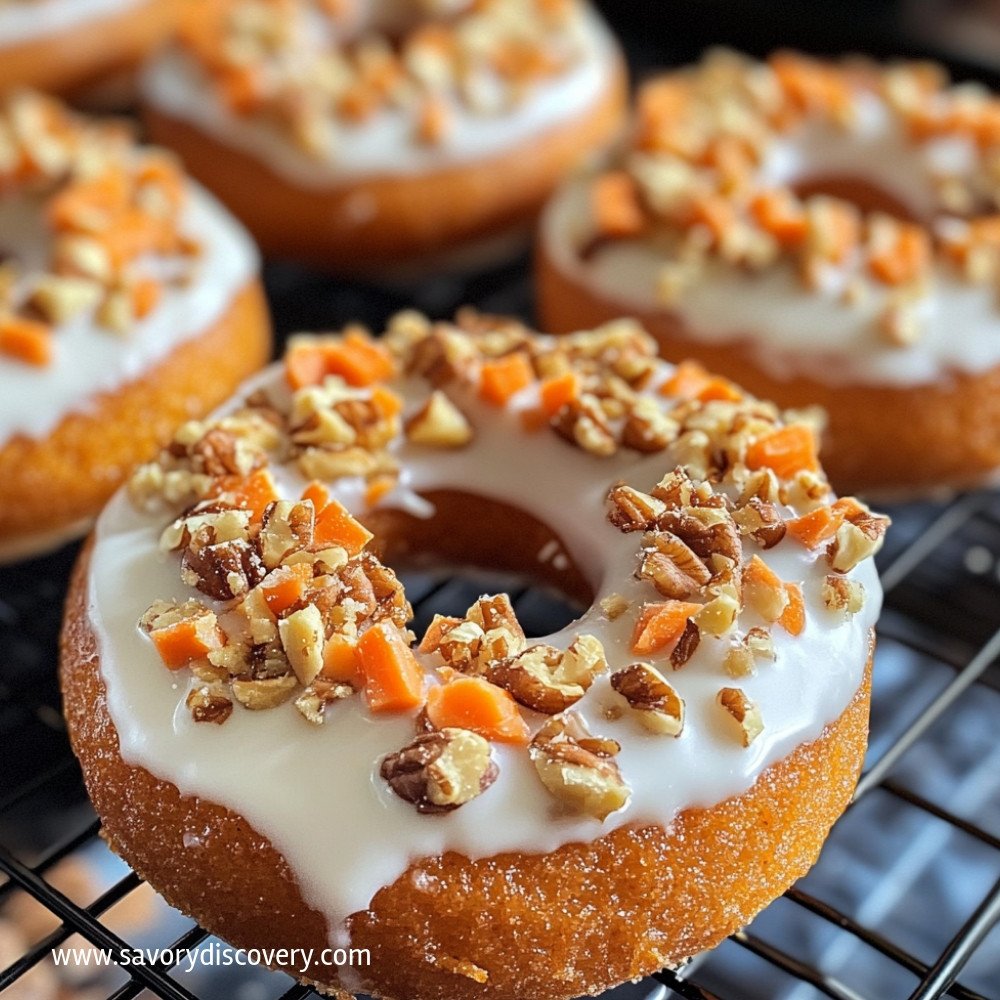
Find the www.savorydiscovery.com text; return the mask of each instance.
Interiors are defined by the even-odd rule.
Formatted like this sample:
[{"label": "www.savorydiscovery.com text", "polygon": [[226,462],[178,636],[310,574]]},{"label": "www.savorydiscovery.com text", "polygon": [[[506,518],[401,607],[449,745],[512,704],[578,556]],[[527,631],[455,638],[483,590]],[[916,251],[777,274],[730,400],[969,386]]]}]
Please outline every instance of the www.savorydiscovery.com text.
[{"label": "www.savorydiscovery.com text", "polygon": [[305,973],[317,967],[369,967],[371,962],[370,950],[366,948],[261,948],[239,949],[215,942],[197,948],[125,948],[120,951],[90,947],[69,947],[53,949],[52,956],[55,966],[144,966],[179,967],[190,973],[199,967],[262,966],[292,969]]}]

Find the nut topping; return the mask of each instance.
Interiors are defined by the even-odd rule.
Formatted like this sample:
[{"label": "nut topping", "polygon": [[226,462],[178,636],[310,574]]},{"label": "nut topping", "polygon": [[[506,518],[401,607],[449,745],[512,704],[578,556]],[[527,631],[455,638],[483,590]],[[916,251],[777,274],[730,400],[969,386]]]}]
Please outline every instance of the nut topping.
[{"label": "nut topping", "polygon": [[496,779],[499,770],[492,759],[490,745],[484,738],[470,731],[456,728],[446,728],[442,730],[418,735],[406,747],[385,757],[380,768],[381,776],[398,796],[411,803],[422,813],[441,813],[453,810],[482,794]]},{"label": "nut topping", "polygon": [[610,522],[624,532],[648,530],[666,510],[666,506],[661,500],[636,490],[624,484],[617,484],[609,493],[610,509],[608,515]]},{"label": "nut topping", "polygon": [[718,702],[729,718],[733,720],[738,728],[741,743],[745,747],[749,747],[765,728],[758,707],[738,688],[725,687],[720,690],[717,697]]},{"label": "nut topping", "polygon": [[233,702],[228,696],[223,686],[218,684],[201,684],[191,689],[186,699],[186,704],[190,711],[194,721],[221,724],[227,720],[233,709]]},{"label": "nut topping", "polygon": [[468,420],[442,390],[435,390],[424,405],[406,424],[406,432],[410,442],[440,448],[459,448],[469,443],[474,435],[473,429]]},{"label": "nut topping", "polygon": [[652,732],[676,737],[682,733],[684,721],[684,703],[675,690],[655,668],[645,663],[635,663],[611,675],[610,683],[613,689],[622,696],[643,726]]},{"label": "nut topping", "polygon": [[847,614],[854,614],[862,609],[864,602],[864,587],[860,582],[851,580],[844,576],[836,574],[826,575],[823,586],[822,593],[825,606],[830,610]]},{"label": "nut topping", "polygon": [[656,531],[645,536],[640,566],[637,577],[651,581],[659,593],[665,597],[684,601],[710,582],[712,573],[701,559],[677,536],[669,532]]},{"label": "nut topping", "polygon": [[593,739],[579,717],[570,715],[566,717],[556,717],[536,735],[529,748],[529,754],[541,781],[549,792],[566,807],[574,811],[585,813],[601,821],[628,804],[631,793],[612,757],[619,751],[614,741]]}]

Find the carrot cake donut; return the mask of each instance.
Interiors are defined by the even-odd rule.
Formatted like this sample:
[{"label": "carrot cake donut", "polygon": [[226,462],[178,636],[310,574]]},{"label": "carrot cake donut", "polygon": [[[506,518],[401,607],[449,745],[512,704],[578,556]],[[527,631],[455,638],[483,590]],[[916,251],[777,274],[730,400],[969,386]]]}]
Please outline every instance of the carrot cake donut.
[{"label": "carrot cake donut", "polygon": [[175,25],[179,0],[0,0],[0,91],[16,86],[28,86],[51,92],[66,92],[94,86],[132,72],[151,50],[166,39]]},{"label": "carrot cake donut", "polygon": [[641,318],[668,357],[692,357],[784,406],[822,405],[830,416],[823,460],[834,484],[842,489],[922,491],[980,483],[1000,468],[1000,314],[996,293],[1000,244],[998,165],[1000,161],[1000,101],[974,85],[949,86],[940,68],[922,63],[880,66],[857,60],[830,64],[783,52],[762,63],[718,52],[701,64],[653,81],[640,94],[631,140],[618,162],[595,178],[566,186],[548,207],[539,244],[538,277],[541,315],[549,328],[563,332],[625,314]]},{"label": "carrot cake donut", "polygon": [[144,81],[148,121],[154,139],[179,151],[190,169],[246,222],[265,251],[340,271],[373,273],[388,264],[428,267],[427,255],[470,267],[470,246],[479,260],[512,245],[514,232],[522,235],[553,187],[574,167],[613,138],[624,119],[625,81],[622,59],[604,24],[581,0],[482,0],[332,3],[327,0],[210,0],[191,12],[177,45],[153,64]]},{"label": "carrot cake donut", "polygon": [[[813,431],[719,377],[699,382],[655,357],[655,342],[625,322],[560,339],[533,334],[515,321],[462,314],[455,325],[402,314],[379,341],[360,331],[295,339],[283,363],[254,380],[211,420],[184,425],[154,463],[141,467],[103,513],[73,581],[62,642],[62,678],[70,734],[109,843],[173,904],[239,947],[306,949],[263,959],[340,997],[356,991],[396,1000],[567,1000],[681,962],[737,929],[811,866],[831,825],[849,801],[865,750],[872,632],[881,597],[873,560],[888,522],[854,499],[835,499],[816,460]],[[555,635],[527,637],[507,594],[481,596],[461,617],[437,615],[416,643],[406,591],[386,562],[416,555],[527,571],[581,597],[587,611]]]},{"label": "carrot cake donut", "polygon": [[269,357],[269,322],[259,282],[257,253],[245,232],[211,197],[185,178],[170,154],[136,146],[122,127],[75,117],[54,99],[21,91],[0,101],[0,559],[38,552],[82,532],[132,467],[155,452],[180,423],[219,404]]}]

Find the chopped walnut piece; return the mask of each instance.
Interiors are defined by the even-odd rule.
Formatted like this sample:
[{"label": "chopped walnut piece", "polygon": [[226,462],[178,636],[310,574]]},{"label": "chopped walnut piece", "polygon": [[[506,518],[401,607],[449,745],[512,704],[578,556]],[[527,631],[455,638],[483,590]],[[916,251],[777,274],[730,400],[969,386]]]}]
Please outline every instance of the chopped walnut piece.
[{"label": "chopped walnut piece", "polygon": [[76,315],[95,306],[102,298],[104,291],[101,284],[87,278],[61,277],[53,275],[46,275],[39,280],[30,297],[30,302],[52,324],[63,324]]},{"label": "chopped walnut piece", "polygon": [[598,673],[607,668],[602,645],[593,636],[582,636],[577,638],[565,652],[548,645],[540,644],[529,647],[511,659],[496,661],[488,666],[486,676],[489,681],[505,689],[522,705],[545,714],[554,715],[565,710],[582,698]]},{"label": "chopped walnut piece", "polygon": [[724,584],[712,589],[716,594],[692,617],[700,631],[715,636],[721,636],[727,633],[733,626],[741,608],[737,591],[732,585]]},{"label": "chopped walnut piece", "polygon": [[266,574],[266,570],[255,546],[245,540],[237,539],[225,542],[214,542],[214,533],[210,527],[202,527],[197,530],[190,540],[182,558],[181,577],[182,581],[217,600],[227,600],[247,594]]},{"label": "chopped walnut piece", "polygon": [[435,390],[421,409],[406,422],[406,433],[409,440],[414,443],[441,448],[461,448],[473,440],[474,432],[468,420],[442,390]]},{"label": "chopped walnut piece", "polygon": [[883,516],[875,515],[858,505],[859,509],[849,516],[841,525],[827,549],[827,559],[832,569],[841,573],[850,572],[863,560],[877,553],[881,547],[889,524],[889,519]]},{"label": "chopped walnut piece", "polygon": [[616,763],[611,759],[620,749],[617,742],[592,738],[581,719],[571,714],[555,717],[535,736],[529,748],[529,754],[541,781],[552,795],[568,808],[585,813],[601,821],[628,803],[631,793]]},{"label": "chopped walnut piece", "polygon": [[295,700],[294,706],[307,721],[314,725],[321,725],[325,719],[325,711],[327,706],[337,701],[351,697],[355,692],[350,684],[328,680],[318,676]]},{"label": "chopped walnut piece", "polygon": [[734,640],[724,660],[725,669],[730,676],[737,677],[754,675],[757,661],[766,660],[774,661],[776,655],[772,636],[768,630],[759,626],[754,626],[740,639]]},{"label": "chopped walnut piece", "polygon": [[324,627],[321,612],[315,604],[309,604],[278,621],[278,627],[281,643],[290,664],[300,683],[307,686],[313,682],[323,667]]},{"label": "chopped walnut piece", "polygon": [[851,580],[842,575],[836,574],[826,575],[823,586],[822,593],[825,606],[832,611],[854,614],[861,610],[864,604],[864,587],[860,582]]},{"label": "chopped walnut piece", "polygon": [[744,747],[749,747],[765,728],[758,708],[755,703],[750,700],[741,689],[727,687],[721,689],[717,696],[718,702],[725,712],[739,727],[740,739]]},{"label": "chopped walnut piece", "polygon": [[677,436],[679,425],[662,411],[655,401],[647,397],[640,397],[633,404],[627,413],[622,432],[622,445],[643,453],[652,453],[664,450]]},{"label": "chopped walnut piece", "polygon": [[209,538],[214,542],[248,541],[251,515],[250,511],[232,508],[213,501],[208,501],[197,506],[177,519],[162,532],[159,544],[162,551],[177,551],[190,545],[193,536],[204,528],[204,533],[201,537]]},{"label": "chopped walnut piece", "polygon": [[292,554],[309,548],[313,541],[315,511],[311,501],[294,502],[285,500],[278,500],[269,504],[264,512],[259,540],[262,561],[269,570],[280,565]]},{"label": "chopped walnut piece", "polygon": [[713,577],[728,576],[733,568],[739,565],[742,557],[742,545],[736,524],[725,506],[706,505],[688,506],[678,509],[668,509],[657,521],[657,527],[678,537],[712,569],[714,563]]},{"label": "chopped walnut piece", "polygon": [[482,794],[496,780],[498,769],[492,758],[490,744],[481,736],[465,729],[447,728],[438,731],[420,734],[399,751],[387,755],[382,761],[380,773],[395,794],[414,805],[420,813],[441,813],[453,810]]},{"label": "chopped walnut piece", "polygon": [[610,506],[608,517],[609,521],[623,532],[644,531],[652,527],[656,520],[666,512],[666,506],[661,500],[632,488],[624,484],[618,484],[609,491],[608,498]]},{"label": "chopped walnut piece", "polygon": [[519,622],[509,597],[505,592],[494,596],[482,596],[466,611],[466,619],[479,625],[485,633],[499,629],[505,630],[522,644],[518,650],[523,649],[525,634]]},{"label": "chopped walnut piece", "polygon": [[625,700],[643,726],[652,732],[676,737],[682,733],[684,721],[684,703],[675,690],[655,668],[645,663],[635,663],[615,673],[610,678],[612,688]]},{"label": "chopped walnut piece", "polygon": [[190,690],[186,699],[186,703],[195,722],[208,722],[222,725],[229,717],[233,709],[233,703],[222,684],[200,684]]},{"label": "chopped walnut piece", "polygon": [[655,531],[644,536],[644,548],[641,553],[639,569],[636,574],[638,578],[650,580],[662,596],[683,601],[709,583],[713,574],[701,559],[679,538],[670,532]]},{"label": "chopped walnut piece", "polygon": [[601,457],[612,456],[617,450],[617,442],[598,399],[589,393],[567,402],[553,419],[552,426],[564,438],[589,453]]},{"label": "chopped walnut piece", "polygon": [[599,605],[604,615],[610,620],[615,620],[625,613],[630,607],[630,602],[621,593],[612,593],[604,597],[599,601]]},{"label": "chopped walnut piece", "polygon": [[688,619],[680,638],[670,653],[669,658],[673,669],[677,670],[684,666],[695,653],[700,643],[701,631],[695,619]]},{"label": "chopped walnut piece", "polygon": [[765,549],[771,549],[785,537],[786,527],[783,519],[773,503],[763,501],[754,495],[733,513],[733,518],[741,533],[752,538]]},{"label": "chopped walnut piece", "polygon": [[294,674],[286,674],[281,676],[252,679],[239,678],[232,681],[232,692],[237,701],[249,710],[266,710],[274,708],[286,702],[298,686],[298,681]]}]

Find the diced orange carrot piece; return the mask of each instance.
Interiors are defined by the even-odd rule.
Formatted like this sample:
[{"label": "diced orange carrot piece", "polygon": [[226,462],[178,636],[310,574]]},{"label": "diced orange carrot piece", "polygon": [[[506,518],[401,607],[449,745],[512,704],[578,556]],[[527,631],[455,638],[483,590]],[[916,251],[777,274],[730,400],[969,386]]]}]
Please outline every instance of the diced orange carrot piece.
[{"label": "diced orange carrot piece", "polygon": [[661,395],[683,399],[695,399],[710,380],[712,375],[698,362],[693,360],[682,360],[677,364],[673,373],[661,386],[660,391]]},{"label": "diced orange carrot piece", "polygon": [[314,543],[318,545],[334,545],[344,547],[350,556],[358,555],[374,535],[361,525],[339,501],[332,499],[316,514],[314,533]]},{"label": "diced orange carrot piece", "polygon": [[494,360],[484,362],[481,368],[480,395],[487,401],[495,405],[502,406],[516,393],[530,384],[534,379],[534,372],[528,357],[523,353],[518,351]]},{"label": "diced orange carrot piece", "polygon": [[800,245],[805,239],[807,230],[805,213],[788,192],[776,191],[766,191],[757,195],[750,203],[750,211],[759,225],[782,245],[792,247]]},{"label": "diced orange carrot piece", "polygon": [[301,500],[309,500],[313,503],[314,509],[317,513],[326,507],[330,500],[330,493],[326,486],[316,480],[312,480],[302,493]]},{"label": "diced orange carrot piece", "polygon": [[91,180],[73,182],[55,195],[48,205],[47,214],[49,223],[55,230],[60,231],[78,228],[88,214],[101,213],[109,223],[127,208],[129,196],[129,182],[122,168],[110,168]]},{"label": "diced orange carrot piece", "polygon": [[47,366],[51,362],[53,354],[53,341],[50,327],[42,322],[16,316],[0,317],[0,353],[39,367]]},{"label": "diced orange carrot piece", "polygon": [[207,618],[196,618],[183,620],[150,632],[150,637],[165,666],[172,670],[180,669],[214,649],[218,649],[224,644],[221,631],[216,624],[210,624]]},{"label": "diced orange carrot piece", "polygon": [[282,566],[272,571],[261,583],[262,593],[269,609],[275,615],[279,615],[285,610],[295,604],[302,596],[313,577],[312,565],[306,563],[300,563],[289,566]]},{"label": "diced orange carrot piece", "polygon": [[351,331],[342,337],[325,343],[323,347],[327,374],[340,376],[351,386],[359,387],[366,386],[390,379],[395,373],[395,365],[392,356],[386,348],[369,337],[356,331]]},{"label": "diced orange carrot piece", "polygon": [[786,521],[786,529],[789,535],[796,539],[808,548],[815,548],[835,535],[844,520],[844,514],[829,505],[824,505],[802,516]]},{"label": "diced orange carrot piece", "polygon": [[635,181],[626,171],[618,170],[603,174],[594,181],[591,187],[591,206],[597,231],[600,235],[621,238],[639,235],[646,227],[646,218]]},{"label": "diced orange carrot piece", "polygon": [[443,684],[432,687],[428,694],[426,711],[429,721],[437,728],[455,727],[471,730],[491,741],[523,745],[529,743],[530,733],[517,704],[507,691],[479,677],[457,676]]},{"label": "diced orange carrot piece", "polygon": [[374,713],[398,712],[419,708],[424,702],[426,676],[398,628],[389,622],[380,622],[363,633],[359,639],[356,648],[358,670],[364,685],[364,692],[369,709]]},{"label": "diced orange carrot piece", "polygon": [[771,567],[758,555],[754,554],[751,559],[743,568],[742,575],[744,584],[759,584],[770,589],[778,589],[782,587],[783,583]]},{"label": "diced orange carrot piece", "polygon": [[815,438],[811,429],[804,424],[790,424],[754,441],[747,449],[745,460],[748,469],[755,470],[765,467],[771,468],[778,477],[784,479],[790,478],[800,471],[818,469]]},{"label": "diced orange carrot piece", "polygon": [[322,349],[316,343],[298,343],[289,347],[284,358],[284,366],[286,379],[293,390],[321,383],[326,374],[326,362]]},{"label": "diced orange carrot piece", "polygon": [[924,229],[915,225],[901,224],[894,244],[884,252],[871,256],[869,266],[874,276],[886,284],[895,285],[904,284],[914,280],[926,272],[930,264],[931,252],[929,237]]},{"label": "diced orange carrot piece", "polygon": [[324,644],[322,676],[329,680],[361,686],[361,682],[355,643],[345,636],[334,633]]},{"label": "diced orange carrot piece", "polygon": [[376,385],[373,389],[371,395],[371,401],[378,413],[385,419],[390,419],[403,411],[403,401],[400,396],[380,385]]},{"label": "diced orange carrot piece", "polygon": [[375,506],[387,495],[395,488],[396,480],[389,476],[383,476],[375,479],[369,483],[365,491],[365,502],[367,507],[371,508]]},{"label": "diced orange carrot piece", "polygon": [[801,587],[794,583],[785,583],[784,587],[789,599],[788,605],[777,621],[790,635],[797,636],[802,632],[805,626],[805,607]]},{"label": "diced orange carrot piece", "polygon": [[208,495],[212,498],[223,496],[229,501],[238,506],[251,511],[255,521],[261,520],[268,504],[279,499],[275,482],[269,470],[265,468],[254,471],[246,478],[234,475],[218,477]]},{"label": "diced orange carrot piece", "polygon": [[743,394],[735,384],[728,379],[720,376],[711,376],[698,393],[697,398],[701,401],[706,402],[715,400],[720,401],[739,401],[743,399]]},{"label": "diced orange carrot piece", "polygon": [[158,153],[149,153],[144,158],[136,173],[136,180],[139,185],[154,185],[175,208],[180,206],[184,199],[184,179],[178,163],[172,157]]},{"label": "diced orange carrot piece", "polygon": [[733,225],[735,220],[735,209],[733,203],[726,197],[716,194],[699,196],[693,199],[690,208],[690,224],[705,226],[716,241],[721,240]]},{"label": "diced orange carrot piece", "polygon": [[844,520],[850,521],[854,521],[858,515],[869,513],[868,509],[859,501],[854,496],[846,496],[838,499],[832,504],[832,509],[834,513],[842,516]]},{"label": "diced orange carrot piece", "polygon": [[142,278],[137,281],[132,289],[132,304],[135,315],[140,319],[145,318],[156,306],[160,299],[162,291],[162,285],[153,278]]},{"label": "diced orange carrot piece", "polygon": [[261,106],[263,95],[263,80],[260,70],[253,65],[233,66],[229,65],[218,77],[217,83],[224,103],[237,115],[251,114]]},{"label": "diced orange carrot piece", "polygon": [[666,656],[672,651],[683,634],[689,618],[699,610],[702,605],[674,600],[669,600],[664,602],[644,604],[634,628],[631,644],[632,652],[639,654],[647,654],[659,652]]},{"label": "diced orange carrot piece", "polygon": [[575,372],[569,372],[543,380],[540,386],[541,409],[549,419],[554,416],[568,403],[579,395],[580,387],[580,378]]}]

